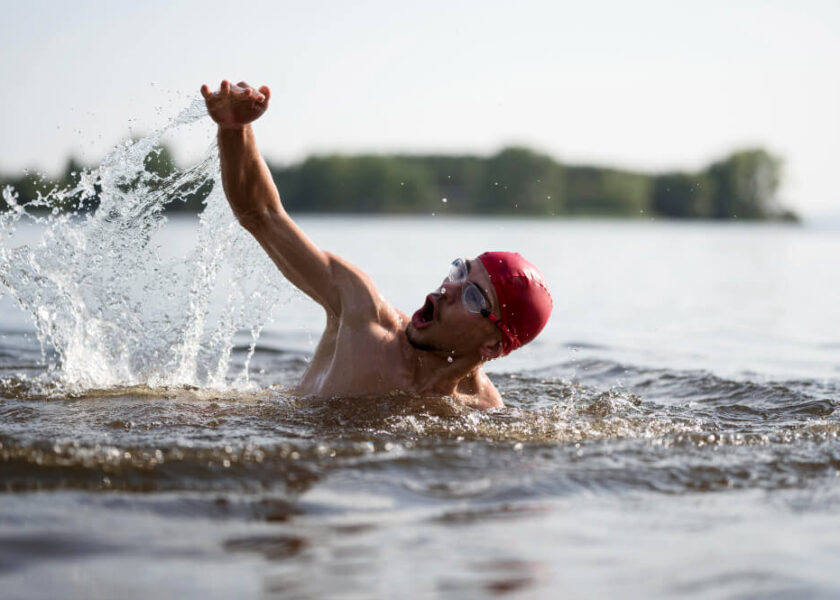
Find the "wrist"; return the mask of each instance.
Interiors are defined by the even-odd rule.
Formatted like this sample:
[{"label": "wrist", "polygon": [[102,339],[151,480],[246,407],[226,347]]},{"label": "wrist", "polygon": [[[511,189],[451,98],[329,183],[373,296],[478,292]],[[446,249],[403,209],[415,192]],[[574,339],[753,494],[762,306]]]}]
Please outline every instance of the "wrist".
[{"label": "wrist", "polygon": [[235,143],[239,144],[244,143],[249,139],[253,139],[253,132],[249,124],[244,125],[228,126],[219,125],[218,129],[217,136],[220,141],[225,141],[228,143]]},{"label": "wrist", "polygon": [[242,131],[250,128],[250,123],[242,124],[223,124],[219,123],[218,128],[221,133],[222,130],[229,131]]}]

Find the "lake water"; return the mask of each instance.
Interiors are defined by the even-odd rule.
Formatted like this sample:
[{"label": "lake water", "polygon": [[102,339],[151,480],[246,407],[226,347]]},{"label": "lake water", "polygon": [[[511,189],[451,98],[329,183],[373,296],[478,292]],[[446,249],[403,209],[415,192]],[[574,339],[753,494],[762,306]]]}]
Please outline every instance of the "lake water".
[{"label": "lake water", "polygon": [[[237,330],[222,378],[190,384],[161,383],[136,360],[121,372],[104,353],[85,363],[91,344],[61,355],[74,368],[68,374],[49,343],[43,353],[30,317],[7,296],[0,299],[0,593],[3,598],[170,598],[473,597],[838,597],[840,549],[840,276],[840,232],[793,226],[455,218],[441,214],[422,218],[302,217],[298,221],[320,246],[343,255],[368,271],[394,305],[411,314],[441,280],[451,259],[491,249],[518,250],[542,268],[554,295],[554,313],[544,333],[529,346],[487,367],[508,408],[482,414],[450,401],[420,401],[407,397],[321,401],[293,398],[284,390],[302,374],[324,322],[317,306],[285,286],[277,272],[261,267],[248,278],[272,279],[276,297],[245,374],[252,334]],[[172,219],[154,235],[165,259],[182,260],[201,240],[196,219]],[[117,318],[131,337],[158,331],[153,298]],[[222,267],[205,312],[223,312],[235,267]],[[15,243],[37,243],[45,227],[20,225]],[[120,339],[118,328],[100,330],[97,349]],[[219,364],[210,344],[197,353],[196,364]],[[82,280],[63,288],[85,290]]]}]

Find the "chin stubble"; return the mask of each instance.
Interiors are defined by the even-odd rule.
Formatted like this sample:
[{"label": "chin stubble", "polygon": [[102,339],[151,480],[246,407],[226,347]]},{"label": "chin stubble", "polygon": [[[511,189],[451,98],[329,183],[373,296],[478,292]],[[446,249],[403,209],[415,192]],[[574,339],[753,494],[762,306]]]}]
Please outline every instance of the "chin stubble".
[{"label": "chin stubble", "polygon": [[415,349],[423,351],[433,351],[438,350],[433,346],[422,343],[413,338],[413,333],[416,331],[411,327],[411,323],[406,327],[405,334],[406,332],[406,337],[409,342]]}]

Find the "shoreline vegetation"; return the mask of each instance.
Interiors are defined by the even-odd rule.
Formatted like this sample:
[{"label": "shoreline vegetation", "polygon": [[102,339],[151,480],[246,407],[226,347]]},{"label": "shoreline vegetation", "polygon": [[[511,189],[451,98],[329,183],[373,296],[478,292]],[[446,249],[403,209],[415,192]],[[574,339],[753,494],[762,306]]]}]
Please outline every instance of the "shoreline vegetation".
[{"label": "shoreline vegetation", "polygon": [[[268,164],[287,209],[292,213],[387,214],[405,215],[439,213],[452,215],[642,217],[689,219],[800,221],[798,215],[780,204],[776,195],[782,179],[782,160],[760,147],[736,151],[696,172],[681,171],[648,173],[597,166],[563,164],[548,156],[523,147],[511,147],[489,156],[467,155],[345,154],[317,155],[291,165]],[[50,197],[61,198],[59,210],[91,211],[98,205],[97,195],[75,202],[73,191],[86,169],[72,157],[60,176],[53,178],[25,172],[19,176],[0,175],[0,189],[13,188],[18,203],[34,211],[49,210],[56,205],[42,202],[52,190],[67,191]],[[178,169],[168,146],[158,146],[143,160],[149,180],[143,183],[153,189],[165,189]],[[165,212],[199,213],[212,182],[183,194],[174,186]],[[0,197],[0,211],[8,208],[7,202]]]}]

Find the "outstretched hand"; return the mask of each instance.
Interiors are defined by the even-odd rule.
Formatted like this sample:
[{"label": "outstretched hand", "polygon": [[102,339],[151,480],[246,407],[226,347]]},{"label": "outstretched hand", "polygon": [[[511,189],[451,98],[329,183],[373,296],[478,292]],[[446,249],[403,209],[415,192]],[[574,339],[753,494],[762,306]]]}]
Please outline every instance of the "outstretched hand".
[{"label": "outstretched hand", "polygon": [[201,93],[205,100],[208,112],[211,118],[223,128],[239,128],[259,118],[267,109],[271,93],[267,86],[262,86],[258,89],[253,88],[243,81],[232,86],[227,80],[223,80],[218,91],[212,92],[206,84],[201,86]]}]

